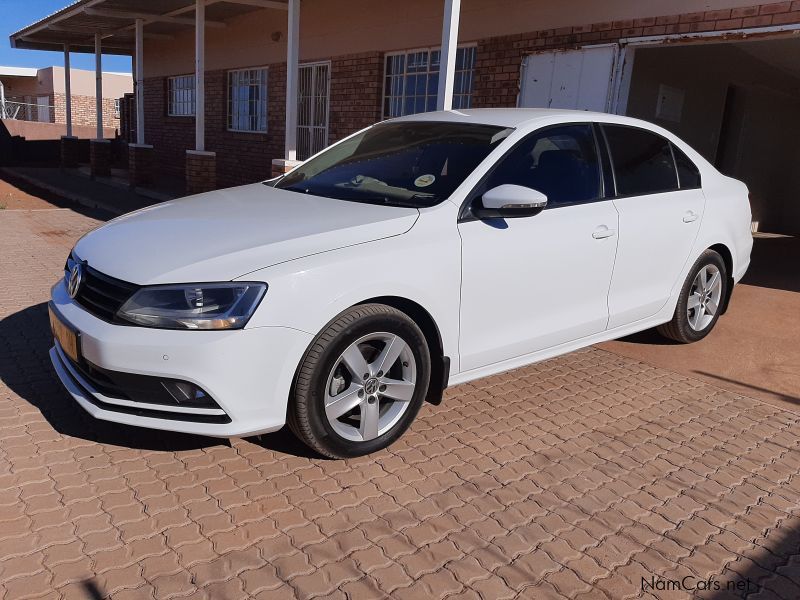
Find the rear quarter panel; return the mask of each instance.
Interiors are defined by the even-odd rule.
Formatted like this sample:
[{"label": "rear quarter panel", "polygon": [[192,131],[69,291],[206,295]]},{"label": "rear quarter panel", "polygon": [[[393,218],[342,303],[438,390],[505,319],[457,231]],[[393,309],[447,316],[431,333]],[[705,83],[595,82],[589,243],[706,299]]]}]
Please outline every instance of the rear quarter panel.
[{"label": "rear quarter panel", "polygon": [[731,252],[733,267],[730,276],[737,282],[742,278],[749,265],[753,242],[751,230],[751,211],[747,186],[744,183],[721,174],[715,170],[703,174],[703,190],[706,197],[706,207],[700,232],[693,253],[693,260],[706,249],[717,244],[724,244]]}]

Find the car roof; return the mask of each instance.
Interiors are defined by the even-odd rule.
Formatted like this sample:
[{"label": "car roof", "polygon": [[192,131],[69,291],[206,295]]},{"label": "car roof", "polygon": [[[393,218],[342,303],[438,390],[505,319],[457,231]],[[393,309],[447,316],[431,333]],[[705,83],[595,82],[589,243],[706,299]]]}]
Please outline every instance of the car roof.
[{"label": "car roof", "polygon": [[542,120],[568,121],[595,121],[627,124],[653,128],[652,124],[637,119],[605,113],[585,111],[560,109],[530,108],[481,108],[420,113],[392,119],[393,122],[431,121],[442,122],[458,122],[500,126],[517,128],[530,125],[534,122]]}]

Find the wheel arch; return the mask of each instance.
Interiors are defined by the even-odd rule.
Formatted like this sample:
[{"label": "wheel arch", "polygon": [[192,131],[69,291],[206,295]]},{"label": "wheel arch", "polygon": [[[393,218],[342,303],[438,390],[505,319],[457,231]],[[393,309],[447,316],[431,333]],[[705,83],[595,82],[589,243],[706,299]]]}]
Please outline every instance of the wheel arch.
[{"label": "wheel arch", "polygon": [[439,327],[429,311],[415,301],[398,296],[380,296],[363,300],[355,305],[374,303],[387,305],[403,312],[416,322],[422,331],[428,344],[431,358],[431,378],[426,401],[432,404],[437,405],[441,403],[444,390],[447,386],[447,381],[449,377],[450,361],[444,354],[444,348]]},{"label": "wheel arch", "polygon": [[723,300],[721,314],[725,314],[727,310],[734,286],[733,269],[733,256],[731,250],[723,243],[715,243],[706,249],[714,251],[721,256],[726,268],[727,281],[726,290],[726,294]]}]

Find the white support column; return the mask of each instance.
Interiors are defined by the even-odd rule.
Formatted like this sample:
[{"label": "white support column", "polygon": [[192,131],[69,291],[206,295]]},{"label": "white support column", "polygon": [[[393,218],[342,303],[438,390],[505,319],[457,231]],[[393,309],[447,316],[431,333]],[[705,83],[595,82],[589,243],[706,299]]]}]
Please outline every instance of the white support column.
[{"label": "white support column", "polygon": [[195,72],[196,82],[195,99],[196,107],[195,111],[196,133],[196,145],[195,150],[201,152],[205,151],[205,139],[204,132],[205,126],[204,61],[205,33],[205,0],[196,0],[195,31]]},{"label": "white support column", "polygon": [[72,109],[71,86],[70,50],[69,45],[65,43],[63,48],[64,54],[65,90],[66,127],[66,137],[72,137],[73,133],[72,122]]},{"label": "white support column", "polygon": [[95,59],[96,81],[96,117],[97,121],[96,126],[96,139],[100,140],[103,139],[103,97],[101,44],[102,37],[100,33],[95,33]]},{"label": "white support column", "polygon": [[144,130],[144,97],[143,74],[143,19],[136,19],[135,24],[135,92],[136,114],[136,136],[137,144],[145,145]]},{"label": "white support column", "polygon": [[455,67],[457,49],[460,7],[461,0],[445,0],[445,6],[443,23],[438,94],[437,99],[437,110],[451,110],[452,108]]},{"label": "white support column", "polygon": [[287,65],[286,94],[286,106],[285,159],[290,162],[296,160],[298,87],[299,65],[299,34],[300,0],[289,0],[288,5]]}]

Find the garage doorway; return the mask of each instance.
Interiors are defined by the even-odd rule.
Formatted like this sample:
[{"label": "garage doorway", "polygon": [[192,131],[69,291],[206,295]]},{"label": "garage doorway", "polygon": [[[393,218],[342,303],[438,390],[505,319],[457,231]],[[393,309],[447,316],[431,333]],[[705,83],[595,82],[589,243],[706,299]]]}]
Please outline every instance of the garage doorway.
[{"label": "garage doorway", "polygon": [[800,233],[800,121],[800,36],[782,32],[769,37],[757,36],[749,39],[728,33],[725,38],[700,38],[690,41],[673,39],[631,44],[624,49],[624,62],[618,70],[619,79],[616,112],[654,122],[676,133],[724,173],[743,181],[750,187],[754,226],[760,231],[796,235]]}]

